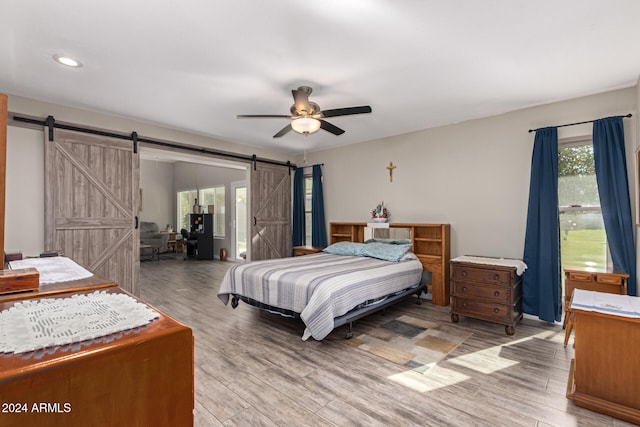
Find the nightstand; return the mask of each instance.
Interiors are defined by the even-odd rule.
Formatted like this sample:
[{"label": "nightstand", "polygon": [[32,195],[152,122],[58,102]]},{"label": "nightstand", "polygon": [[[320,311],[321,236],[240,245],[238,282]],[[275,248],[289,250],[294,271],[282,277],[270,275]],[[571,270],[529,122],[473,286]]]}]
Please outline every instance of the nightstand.
[{"label": "nightstand", "polygon": [[295,256],[300,256],[318,253],[322,251],[324,249],[323,247],[303,246],[298,246],[293,248],[294,257]]},{"label": "nightstand", "polygon": [[598,269],[588,269],[572,268],[564,268],[565,285],[564,314],[563,328],[566,328],[565,334],[564,345],[567,345],[573,326],[572,313],[570,309],[572,295],[574,289],[578,289],[608,293],[626,295],[629,275],[621,271],[614,271],[611,269],[604,270]]}]

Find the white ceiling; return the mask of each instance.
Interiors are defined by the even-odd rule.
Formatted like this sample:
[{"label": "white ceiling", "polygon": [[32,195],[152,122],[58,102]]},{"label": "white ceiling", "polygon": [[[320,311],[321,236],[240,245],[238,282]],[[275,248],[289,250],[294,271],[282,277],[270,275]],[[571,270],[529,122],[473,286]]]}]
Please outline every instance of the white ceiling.
[{"label": "white ceiling", "polygon": [[[105,1],[69,0],[3,0],[0,16],[0,92],[141,120],[244,144],[266,147],[292,154],[350,144],[635,85],[640,72],[640,0],[325,0],[321,1],[253,0],[208,1],[116,0]],[[236,114],[288,114],[293,101],[290,90],[306,84],[314,88],[310,99],[325,109],[370,105],[373,113],[328,119],[347,132],[339,137],[322,130],[307,137],[291,132],[279,140],[271,137],[287,124],[287,119],[236,119]],[[85,65],[79,69],[70,69],[52,61],[53,54],[71,55]]]}]

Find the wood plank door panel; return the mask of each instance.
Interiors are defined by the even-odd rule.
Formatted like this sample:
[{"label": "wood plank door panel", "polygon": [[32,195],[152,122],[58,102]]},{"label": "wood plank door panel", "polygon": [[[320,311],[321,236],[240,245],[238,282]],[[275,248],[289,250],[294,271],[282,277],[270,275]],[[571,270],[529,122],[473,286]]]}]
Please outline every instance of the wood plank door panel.
[{"label": "wood plank door panel", "polygon": [[291,177],[289,167],[258,163],[251,170],[251,185],[250,189],[251,211],[251,248],[250,252],[251,260],[257,260],[288,257],[292,252],[291,231]]},{"label": "wood plank door panel", "polygon": [[66,256],[98,275],[113,281],[129,292],[139,295],[139,237],[135,225],[139,202],[138,198],[139,178],[139,155],[133,151],[133,142],[108,137],[56,129],[54,141],[45,140],[45,245],[47,250],[62,250]]}]

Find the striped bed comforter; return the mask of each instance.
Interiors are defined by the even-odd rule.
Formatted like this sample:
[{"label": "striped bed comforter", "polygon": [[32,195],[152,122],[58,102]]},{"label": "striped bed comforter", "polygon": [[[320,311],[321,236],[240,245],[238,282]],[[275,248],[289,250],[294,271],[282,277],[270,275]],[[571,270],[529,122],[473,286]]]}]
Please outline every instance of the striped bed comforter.
[{"label": "striped bed comforter", "polygon": [[335,318],[344,314],[365,301],[377,298],[411,287],[420,281],[423,269],[420,261],[414,259],[398,262],[392,262],[366,257],[333,255],[325,253],[311,255],[251,262],[235,265],[228,270],[222,281],[218,296],[226,305],[231,295],[243,296],[271,306],[298,312],[306,327],[302,338],[306,341],[310,336],[317,340],[322,340],[333,330]]}]

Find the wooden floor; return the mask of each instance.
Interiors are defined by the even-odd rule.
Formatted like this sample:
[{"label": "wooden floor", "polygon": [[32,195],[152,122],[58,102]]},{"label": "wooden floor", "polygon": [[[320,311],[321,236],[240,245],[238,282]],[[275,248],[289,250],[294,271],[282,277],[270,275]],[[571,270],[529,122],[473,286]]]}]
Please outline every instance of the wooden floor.
[{"label": "wooden floor", "polygon": [[[241,303],[236,310],[222,304],[216,295],[221,280],[231,262],[183,260],[179,258],[141,262],[141,297],[152,305],[192,328],[195,338],[195,426],[352,426],[359,425],[414,426],[627,426],[631,424],[578,407],[565,398],[568,371],[573,352],[572,346],[563,347],[564,330],[560,327],[526,317],[518,326],[514,336],[508,337],[501,326],[463,317],[455,327],[472,332],[472,336],[428,373],[427,387],[413,383],[410,370],[348,345],[344,338],[348,327],[340,327],[322,341],[301,341],[303,323],[260,311]],[[376,313],[358,322],[354,329],[355,336],[403,313],[427,320],[451,324],[448,309],[431,305],[428,301],[418,306],[413,298],[402,302],[383,313]]]}]

